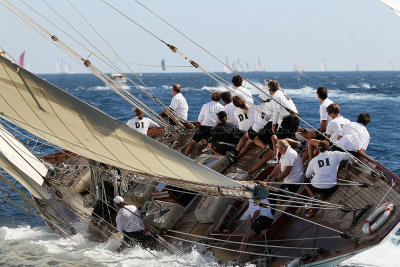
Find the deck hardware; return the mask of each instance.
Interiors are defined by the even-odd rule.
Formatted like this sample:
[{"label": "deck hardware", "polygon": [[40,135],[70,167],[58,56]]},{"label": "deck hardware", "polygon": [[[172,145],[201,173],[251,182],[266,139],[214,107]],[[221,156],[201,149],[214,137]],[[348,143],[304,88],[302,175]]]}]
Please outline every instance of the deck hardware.
[{"label": "deck hardware", "polygon": [[[350,226],[353,227],[356,225],[356,224],[361,218],[372,206],[372,204],[367,204],[364,208],[360,209],[354,209],[353,212],[353,219]],[[357,215],[357,211],[361,211],[358,213]]]}]

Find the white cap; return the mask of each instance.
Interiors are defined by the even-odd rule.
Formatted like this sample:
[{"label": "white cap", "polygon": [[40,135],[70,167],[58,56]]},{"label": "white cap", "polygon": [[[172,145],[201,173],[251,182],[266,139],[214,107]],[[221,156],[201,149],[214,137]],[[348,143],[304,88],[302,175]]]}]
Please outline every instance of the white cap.
[{"label": "white cap", "polygon": [[258,96],[264,101],[266,101],[270,98],[265,94],[263,93]]},{"label": "white cap", "polygon": [[115,204],[120,204],[124,202],[124,199],[120,196],[118,196],[114,198],[113,201]]}]

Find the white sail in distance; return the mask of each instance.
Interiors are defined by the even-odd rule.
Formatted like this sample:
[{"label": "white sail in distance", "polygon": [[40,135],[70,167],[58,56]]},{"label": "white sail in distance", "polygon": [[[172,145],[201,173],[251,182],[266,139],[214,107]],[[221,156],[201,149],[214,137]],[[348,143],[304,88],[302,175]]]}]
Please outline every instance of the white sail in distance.
[{"label": "white sail in distance", "polygon": [[399,17],[400,15],[400,0],[381,0],[381,2],[382,2],[392,9]]},{"label": "white sail in distance", "polygon": [[0,115],[5,119],[28,131],[34,135],[70,151],[88,158],[118,167],[153,177],[157,180],[170,183],[171,181],[185,183],[193,189],[198,187],[209,188],[211,192],[221,188],[228,188],[241,191],[241,185],[212,170],[197,163],[185,156],[130,128],[123,123],[113,118],[42,79],[24,70],[16,71],[19,66],[0,56]]}]

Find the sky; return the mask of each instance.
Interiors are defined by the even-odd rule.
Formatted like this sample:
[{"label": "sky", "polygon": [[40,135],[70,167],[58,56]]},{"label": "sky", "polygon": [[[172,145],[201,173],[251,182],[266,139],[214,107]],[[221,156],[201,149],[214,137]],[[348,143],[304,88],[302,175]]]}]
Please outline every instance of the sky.
[{"label": "sky", "polygon": [[[176,0],[140,0],[140,2],[185,34],[217,58],[225,62],[226,57],[230,62],[239,59],[243,66],[247,64],[251,67],[257,64],[259,57],[266,71],[293,71],[296,64],[300,63],[306,71],[321,71],[321,61],[326,60],[327,71],[352,71],[358,66],[359,70],[387,70],[391,61],[394,70],[400,70],[400,17],[379,0],[264,0],[241,1],[237,0],[206,0],[198,1]],[[116,56],[116,52],[135,72],[159,72],[161,59],[165,59],[169,72],[199,71],[193,68],[187,67],[190,63],[181,56],[169,50],[159,39],[178,47],[182,53],[210,71],[223,71],[223,65],[152,14],[134,0],[41,0],[8,0],[34,20],[51,34],[55,35],[79,54],[83,58],[87,59],[104,72],[115,72],[110,65],[114,63],[124,72],[130,71]],[[44,38],[28,26],[20,24],[18,18],[7,9],[4,5],[0,5],[0,22],[1,27],[0,49],[5,50],[16,59],[25,50],[30,70],[36,73],[57,73],[56,62],[62,58],[67,61],[68,56],[53,44],[48,35]],[[69,58],[71,69],[74,73],[84,73],[88,71],[80,64]],[[129,18],[123,16],[105,4],[106,2],[115,7]],[[102,39],[97,36],[93,30],[95,29],[115,52],[109,49]],[[91,28],[73,8],[82,13],[93,28]],[[112,62],[106,64],[95,55],[104,59],[103,54]]]}]

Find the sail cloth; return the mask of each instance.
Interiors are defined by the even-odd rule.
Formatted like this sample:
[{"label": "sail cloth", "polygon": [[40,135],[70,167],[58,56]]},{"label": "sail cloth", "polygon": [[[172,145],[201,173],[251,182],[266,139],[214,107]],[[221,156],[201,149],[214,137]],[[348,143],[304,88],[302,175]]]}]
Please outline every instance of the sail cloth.
[{"label": "sail cloth", "polygon": [[0,166],[11,175],[19,182],[33,195],[37,198],[43,198],[50,199],[51,196],[46,189],[42,187],[43,181],[43,177],[45,177],[49,169],[38,159],[21,143],[8,131],[0,123]]},{"label": "sail cloth", "polygon": [[396,14],[400,16],[400,0],[381,0],[381,2],[382,2],[391,8]]},{"label": "sail cloth", "polygon": [[181,154],[150,138],[130,128],[126,125],[42,79],[21,68],[17,72],[18,66],[4,58],[0,56],[0,115],[5,119],[28,131],[34,135],[75,153],[91,159],[125,169],[158,177],[166,177],[169,182],[173,179],[188,183],[219,187],[241,188],[241,185],[218,173],[197,163]]}]

